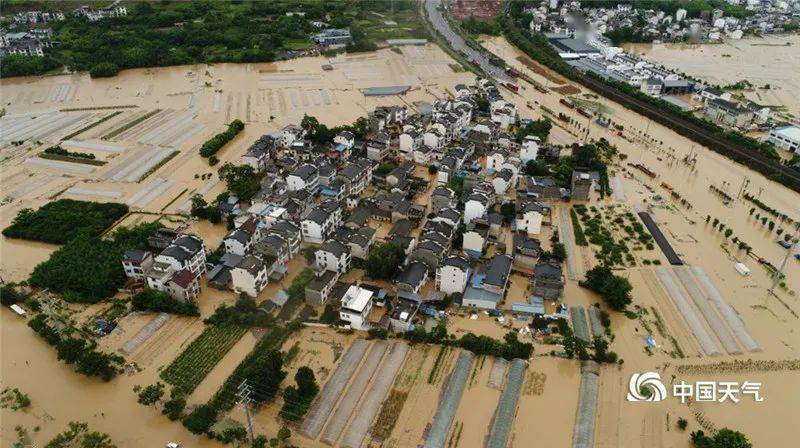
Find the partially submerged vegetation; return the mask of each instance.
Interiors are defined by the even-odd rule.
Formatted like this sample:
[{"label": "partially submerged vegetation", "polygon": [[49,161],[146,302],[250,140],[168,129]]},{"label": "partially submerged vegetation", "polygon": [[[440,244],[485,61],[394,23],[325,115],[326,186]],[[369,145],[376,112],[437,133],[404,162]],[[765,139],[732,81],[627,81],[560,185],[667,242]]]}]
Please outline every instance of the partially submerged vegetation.
[{"label": "partially submerged vegetation", "polygon": [[200,316],[196,303],[192,302],[186,302],[177,300],[165,292],[153,289],[147,288],[133,296],[132,301],[133,309],[137,311],[146,311],[161,312],[193,316]]},{"label": "partially submerged vegetation", "polygon": [[116,230],[109,239],[101,239],[86,233],[80,234],[69,241],[51,255],[49,259],[35,267],[29,279],[29,284],[34,287],[45,288],[62,295],[65,300],[71,301],[93,303],[113,295],[126,279],[120,260],[126,249],[147,249],[147,239],[161,226],[156,222],[129,228],[122,227]]},{"label": "partially submerged vegetation", "polygon": [[36,211],[27,208],[20,211],[9,226],[2,231],[3,235],[10,238],[18,238],[57,244],[63,244],[73,239],[80,234],[85,234],[91,237],[98,237],[109,227],[129,212],[128,205],[116,203],[101,203],[63,199],[45,204]]},{"label": "partially submerged vegetation", "polygon": [[512,331],[507,333],[502,341],[483,335],[476,335],[470,332],[457,339],[452,334],[448,334],[444,324],[440,323],[429,332],[418,326],[406,332],[404,336],[408,341],[434,344],[453,345],[472,352],[478,355],[487,355],[501,357],[510,360],[515,358],[528,359],[533,353],[533,344],[520,342],[516,333]]},{"label": "partially submerged vegetation", "polygon": [[226,131],[217,134],[205,142],[201,147],[199,151],[202,157],[209,158],[216,155],[219,150],[226,144],[229,142],[244,129],[245,125],[241,120],[235,118],[228,126]]},{"label": "partially submerged vegetation", "polygon": [[584,287],[598,293],[604,300],[608,306],[617,311],[624,311],[631,302],[630,294],[632,287],[629,281],[625,278],[614,274],[608,266],[597,266],[587,271],[585,280],[580,282],[580,286]]},{"label": "partially submerged vegetation", "polygon": [[76,364],[76,372],[89,376],[97,376],[106,381],[113,379],[121,370],[124,359],[116,354],[97,351],[95,341],[83,338],[78,330],[71,326],[50,324],[47,314],[40,313],[28,322],[29,326],[41,336],[47,343],[56,348],[58,354],[58,358],[67,364]]}]

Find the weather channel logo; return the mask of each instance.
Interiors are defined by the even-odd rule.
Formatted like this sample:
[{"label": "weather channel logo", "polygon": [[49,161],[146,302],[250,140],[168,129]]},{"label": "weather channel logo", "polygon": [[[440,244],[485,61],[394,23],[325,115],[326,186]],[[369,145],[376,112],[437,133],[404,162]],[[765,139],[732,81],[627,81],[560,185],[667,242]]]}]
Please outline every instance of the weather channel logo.
[{"label": "weather channel logo", "polygon": [[634,373],[629,380],[629,389],[627,395],[627,401],[648,401],[655,402],[664,400],[667,395],[667,391],[661,380],[660,375],[656,372],[646,372],[642,373]]},{"label": "weather channel logo", "polygon": [[[721,403],[727,401],[738,403],[743,396],[750,396],[754,402],[761,402],[765,400],[761,395],[761,382],[745,381],[741,383],[728,381],[698,381],[691,383],[681,381],[672,385],[672,397],[680,399],[681,403],[694,402],[717,402]],[[657,372],[632,373],[627,394],[627,401],[636,402],[642,401],[647,402],[658,402],[667,398],[668,394],[665,386]]]}]

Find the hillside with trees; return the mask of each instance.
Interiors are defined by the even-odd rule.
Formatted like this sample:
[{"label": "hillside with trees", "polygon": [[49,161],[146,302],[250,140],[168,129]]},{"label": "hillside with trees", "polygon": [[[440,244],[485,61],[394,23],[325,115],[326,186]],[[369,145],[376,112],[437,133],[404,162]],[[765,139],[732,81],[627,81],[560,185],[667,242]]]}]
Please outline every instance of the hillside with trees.
[{"label": "hillside with trees", "polygon": [[[75,17],[64,9],[67,19],[62,22],[52,22],[53,32],[52,41],[60,43],[47,51],[44,57],[30,56],[8,56],[0,66],[0,75],[4,77],[46,74],[63,66],[72,71],[88,71],[93,78],[113,76],[123,69],[225,62],[268,62],[292,57],[294,52],[314,47],[309,38],[320,30],[312,22],[322,21],[335,28],[349,28],[354,40],[349,51],[371,51],[377,48],[376,42],[390,38],[425,37],[424,25],[420,22],[416,3],[411,0],[396,0],[392,2],[381,0],[313,0],[300,2],[288,0],[250,1],[168,1],[131,3],[127,16],[108,18],[94,22]],[[383,22],[392,17],[397,25],[388,26]],[[371,12],[385,12],[385,20]]]}]

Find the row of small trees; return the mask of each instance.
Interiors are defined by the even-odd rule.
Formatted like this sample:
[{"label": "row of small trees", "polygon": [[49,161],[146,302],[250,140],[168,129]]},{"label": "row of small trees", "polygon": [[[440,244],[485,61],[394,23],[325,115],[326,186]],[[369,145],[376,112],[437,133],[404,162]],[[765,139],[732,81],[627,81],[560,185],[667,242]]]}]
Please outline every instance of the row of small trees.
[{"label": "row of small trees", "polygon": [[227,130],[221,133],[219,133],[205,142],[200,149],[200,155],[205,158],[209,158],[209,163],[214,166],[210,158],[216,154],[222,147],[230,141],[240,132],[244,129],[244,123],[238,119],[234,119],[228,126]]},{"label": "row of small trees", "polygon": [[105,353],[96,350],[96,343],[79,337],[74,337],[69,333],[74,333],[71,329],[59,330],[49,325],[45,314],[40,313],[28,322],[28,326],[41,336],[47,343],[56,348],[58,359],[63,361],[67,364],[76,364],[76,372],[89,376],[99,376],[105,381],[111,381],[121,370],[121,366],[124,361],[122,357],[112,353]]},{"label": "row of small trees", "polygon": [[[784,233],[784,228],[778,227],[776,231],[776,222],[772,220],[767,216],[763,216],[759,213],[755,213],[755,220],[761,223],[762,227],[766,225],[771,233],[773,230],[779,236],[783,235],[785,241],[790,241],[792,236],[788,233]],[[752,207],[749,212],[750,216],[753,216],[756,207]],[[786,215],[780,215],[783,216],[782,221],[785,219],[792,222]]]},{"label": "row of small trees", "polygon": [[[711,221],[712,229],[717,230],[724,235],[725,239],[729,239],[733,234],[733,230],[730,228],[726,228],[725,224],[720,222],[718,218],[713,218],[713,221]],[[732,237],[732,243],[736,245],[741,250],[745,250],[749,254],[752,250],[752,246],[736,237]],[[706,223],[709,223],[711,216],[707,215],[706,219]]]}]

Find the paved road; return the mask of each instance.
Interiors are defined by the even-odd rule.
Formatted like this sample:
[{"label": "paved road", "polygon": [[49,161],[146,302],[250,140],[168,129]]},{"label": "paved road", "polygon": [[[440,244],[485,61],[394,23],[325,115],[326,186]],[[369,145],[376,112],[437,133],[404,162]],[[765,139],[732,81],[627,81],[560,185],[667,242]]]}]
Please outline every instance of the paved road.
[{"label": "paved road", "polygon": [[503,69],[490,63],[488,53],[478,51],[467,45],[465,39],[460,36],[450,25],[439,8],[443,0],[425,0],[425,7],[428,19],[432,25],[445,39],[453,50],[467,56],[465,57],[471,61],[477,62],[481,69],[498,81],[503,83],[508,82],[515,83],[514,79],[507,75]]},{"label": "paved road", "polygon": [[571,280],[580,280],[581,273],[579,271],[578,265],[576,257],[578,256],[575,244],[573,230],[568,208],[559,207],[557,212],[559,217],[559,234],[561,239],[564,243],[567,254],[567,258],[568,278]]}]

